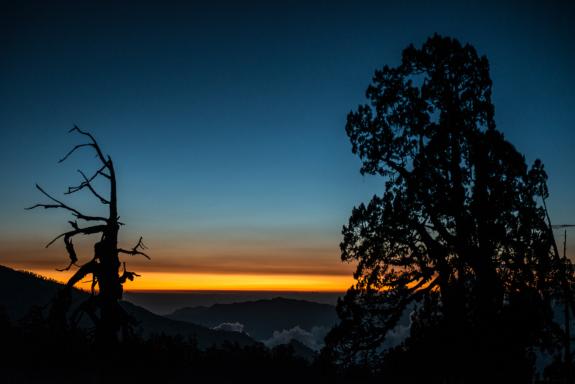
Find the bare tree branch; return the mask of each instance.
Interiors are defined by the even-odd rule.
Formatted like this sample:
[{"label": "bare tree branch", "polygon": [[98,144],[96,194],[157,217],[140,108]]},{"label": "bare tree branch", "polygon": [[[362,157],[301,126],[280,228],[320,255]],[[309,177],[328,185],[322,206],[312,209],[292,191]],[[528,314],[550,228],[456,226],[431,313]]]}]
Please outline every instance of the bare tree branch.
[{"label": "bare tree branch", "polygon": [[128,280],[133,281],[135,277],[137,277],[142,276],[134,272],[130,272],[126,270],[126,264],[127,263],[123,262],[123,273],[121,277],[120,278],[120,283],[123,284]]},{"label": "bare tree branch", "polygon": [[62,272],[70,270],[73,265],[77,266],[77,264],[73,262],[70,262],[66,267],[62,268],[56,268],[55,270],[59,272]]},{"label": "bare tree branch", "polygon": [[46,249],[47,248],[51,245],[57,240],[62,237],[65,237],[65,241],[78,234],[92,234],[102,232],[106,230],[107,226],[105,225],[97,225],[95,226],[83,228],[78,228],[72,231],[66,232],[61,234],[56,237],[46,245]]},{"label": "bare tree branch", "polygon": [[76,283],[83,279],[86,275],[90,274],[97,275],[98,271],[99,264],[93,259],[80,267],[78,271],[69,279],[66,285],[68,288],[72,288]]},{"label": "bare tree branch", "polygon": [[69,265],[65,268],[61,269],[57,269],[57,271],[66,271],[70,269],[72,265],[75,265],[78,260],[77,255],[74,248],[71,237],[69,236],[65,236],[64,239],[65,244],[70,260],[70,261]]},{"label": "bare tree branch", "polygon": [[83,176],[84,180],[80,185],[73,187],[69,187],[67,192],[64,194],[71,194],[79,191],[85,188],[87,188],[99,199],[102,204],[106,204],[106,205],[110,204],[110,202],[99,194],[93,187],[90,182],[98,175],[98,172],[88,180],[87,176],[80,170],[77,171]]},{"label": "bare tree branch", "polygon": [[132,255],[141,255],[145,257],[150,260],[151,258],[145,253],[137,249],[148,249],[148,248],[143,242],[143,237],[140,237],[139,241],[138,242],[131,250],[127,250],[120,248],[118,250],[119,253],[122,253]]},{"label": "bare tree branch", "polygon": [[93,176],[92,176],[87,180],[90,182],[94,180],[98,175],[101,175],[109,179],[110,177],[110,176],[102,172],[107,168],[107,165],[103,165],[102,167],[95,172]]},{"label": "bare tree branch", "polygon": [[97,174],[99,174],[108,179],[109,180],[111,180],[111,176],[108,174],[104,173],[103,169],[107,167],[105,166],[103,167],[99,170],[98,169]]},{"label": "bare tree branch", "polygon": [[92,146],[96,151],[98,156],[102,163],[108,167],[109,168],[110,167],[109,162],[105,157],[94,137],[90,133],[83,131],[76,126],[75,126],[68,132],[70,133],[74,131],[76,131],[83,135],[89,137],[92,142],[91,144],[85,144]]},{"label": "bare tree branch", "polygon": [[62,163],[63,162],[72,154],[78,149],[84,147],[91,146],[89,147],[93,147],[95,146],[91,143],[83,143],[85,144],[81,144],[77,145],[70,150],[65,156],[58,161],[58,163]]},{"label": "bare tree branch", "polygon": [[26,208],[26,210],[30,210],[35,208],[40,207],[47,209],[52,208],[60,208],[65,209],[72,212],[75,217],[82,220],[89,221],[103,221],[107,222],[109,220],[105,218],[97,216],[91,216],[85,215],[73,208],[67,205],[56,199],[43,190],[37,183],[36,188],[42,192],[46,197],[58,204],[36,204],[30,207]]}]

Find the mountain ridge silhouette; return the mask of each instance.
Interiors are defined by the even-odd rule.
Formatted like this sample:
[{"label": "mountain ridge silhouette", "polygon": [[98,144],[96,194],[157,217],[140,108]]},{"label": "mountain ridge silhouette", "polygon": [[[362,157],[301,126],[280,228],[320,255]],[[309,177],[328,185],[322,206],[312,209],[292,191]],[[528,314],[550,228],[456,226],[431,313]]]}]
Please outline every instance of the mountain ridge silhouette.
[{"label": "mountain ridge silhouette", "polygon": [[224,323],[241,323],[244,327],[244,331],[256,339],[261,341],[273,336],[274,331],[288,330],[298,326],[303,329],[309,331],[316,327],[331,328],[337,321],[335,306],[298,299],[291,299],[280,297],[269,299],[262,299],[237,303],[223,304],[214,304],[210,306],[198,306],[181,308],[165,316],[171,319],[185,321],[206,326],[212,328]]}]

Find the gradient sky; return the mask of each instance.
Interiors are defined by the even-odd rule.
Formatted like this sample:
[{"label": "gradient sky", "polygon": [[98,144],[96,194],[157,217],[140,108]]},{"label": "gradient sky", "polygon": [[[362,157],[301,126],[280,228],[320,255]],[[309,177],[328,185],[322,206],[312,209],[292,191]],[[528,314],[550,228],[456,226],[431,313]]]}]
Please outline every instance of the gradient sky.
[{"label": "gradient sky", "polygon": [[[22,209],[42,199],[34,183],[57,195],[80,181],[77,167],[88,172],[97,165],[90,152],[78,152],[63,165],[56,162],[81,138],[65,133],[75,124],[92,132],[117,164],[120,214],[126,224],[121,233],[122,245],[129,246],[143,234],[153,260],[129,260],[132,269],[144,275],[127,289],[259,289],[344,290],[351,282],[352,266],[339,262],[340,232],[354,206],[383,190],[380,178],[359,175],[359,160],[352,155],[344,129],[346,114],[362,102],[374,70],[386,64],[397,65],[402,49],[411,42],[419,46],[434,31],[470,43],[490,58],[497,126],[530,161],[541,157],[549,174],[550,210],[555,223],[575,223],[575,48],[574,7],[566,2],[485,1],[373,2],[352,1],[182,2],[168,0],[131,5],[123,1],[21,1],[0,10],[0,263],[65,278],[52,270],[67,263],[61,242],[46,250],[42,246],[54,236],[68,229],[64,212]],[[101,209],[87,194],[68,200],[87,211]],[[89,258],[93,239],[78,242],[82,259]]]}]

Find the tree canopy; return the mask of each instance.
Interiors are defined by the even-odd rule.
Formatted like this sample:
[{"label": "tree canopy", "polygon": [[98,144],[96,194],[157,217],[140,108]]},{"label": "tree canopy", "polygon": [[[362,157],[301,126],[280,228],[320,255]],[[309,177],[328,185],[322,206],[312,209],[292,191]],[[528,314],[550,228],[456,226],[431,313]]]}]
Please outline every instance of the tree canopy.
[{"label": "tree canopy", "polygon": [[[430,380],[456,379],[477,374],[503,376],[514,370],[520,382],[523,371],[526,379],[533,374],[533,347],[551,347],[558,328],[553,319],[551,300],[559,289],[561,264],[553,248],[554,242],[543,201],[548,195],[543,164],[538,159],[528,168],[524,156],[496,129],[488,60],[468,44],[462,45],[457,39],[433,35],[419,49],[410,44],[403,52],[400,65],[394,67],[386,66],[376,72],[366,94],[369,101],[348,114],[346,129],[354,152],[362,161],[361,173],[385,177],[384,193],[354,208],[348,223],[342,229],[341,258],[347,262],[357,262],[356,282],[337,306],[341,322],[327,337],[327,350],[338,363],[348,366],[360,364],[375,365],[398,356],[409,356],[421,363],[435,361]],[[411,313],[410,337],[392,351],[384,351],[386,338],[402,317]]]}]

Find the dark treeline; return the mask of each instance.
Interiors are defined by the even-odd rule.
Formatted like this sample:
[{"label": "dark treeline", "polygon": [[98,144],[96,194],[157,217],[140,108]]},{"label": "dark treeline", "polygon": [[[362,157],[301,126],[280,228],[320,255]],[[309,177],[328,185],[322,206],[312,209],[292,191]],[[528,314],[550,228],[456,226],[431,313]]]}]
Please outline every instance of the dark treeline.
[{"label": "dark treeline", "polygon": [[[329,371],[296,355],[292,347],[287,345],[269,349],[262,344],[243,346],[230,343],[205,349],[198,348],[194,340],[160,334],[145,338],[138,335],[133,335],[119,343],[105,354],[94,344],[93,332],[83,329],[60,331],[51,326],[40,307],[35,307],[23,318],[16,322],[11,321],[3,310],[0,316],[0,329],[1,351],[0,368],[3,383],[114,383],[118,382],[139,383],[180,383],[203,382],[217,383],[240,382],[269,383],[320,382],[322,377],[327,377]],[[334,382],[344,382],[333,376]]]},{"label": "dark treeline", "polygon": [[[440,356],[427,349],[411,349],[408,355],[401,349],[392,350],[388,353],[377,371],[372,367],[359,364],[345,369],[338,367],[326,359],[324,354],[319,355],[314,362],[298,357],[291,345],[280,345],[270,350],[262,344],[243,346],[231,343],[200,350],[193,339],[156,334],[146,339],[136,334],[118,344],[116,348],[104,355],[94,346],[93,333],[85,329],[69,330],[63,333],[53,328],[40,307],[35,307],[23,318],[14,323],[0,306],[0,368],[3,383],[159,383],[236,383],[240,382],[261,383],[376,383],[425,382]],[[560,383],[561,374],[560,365],[547,369],[547,375],[537,382],[546,383]],[[410,373],[411,379],[406,379],[406,372]],[[442,340],[429,340],[436,342],[439,346]]]}]

